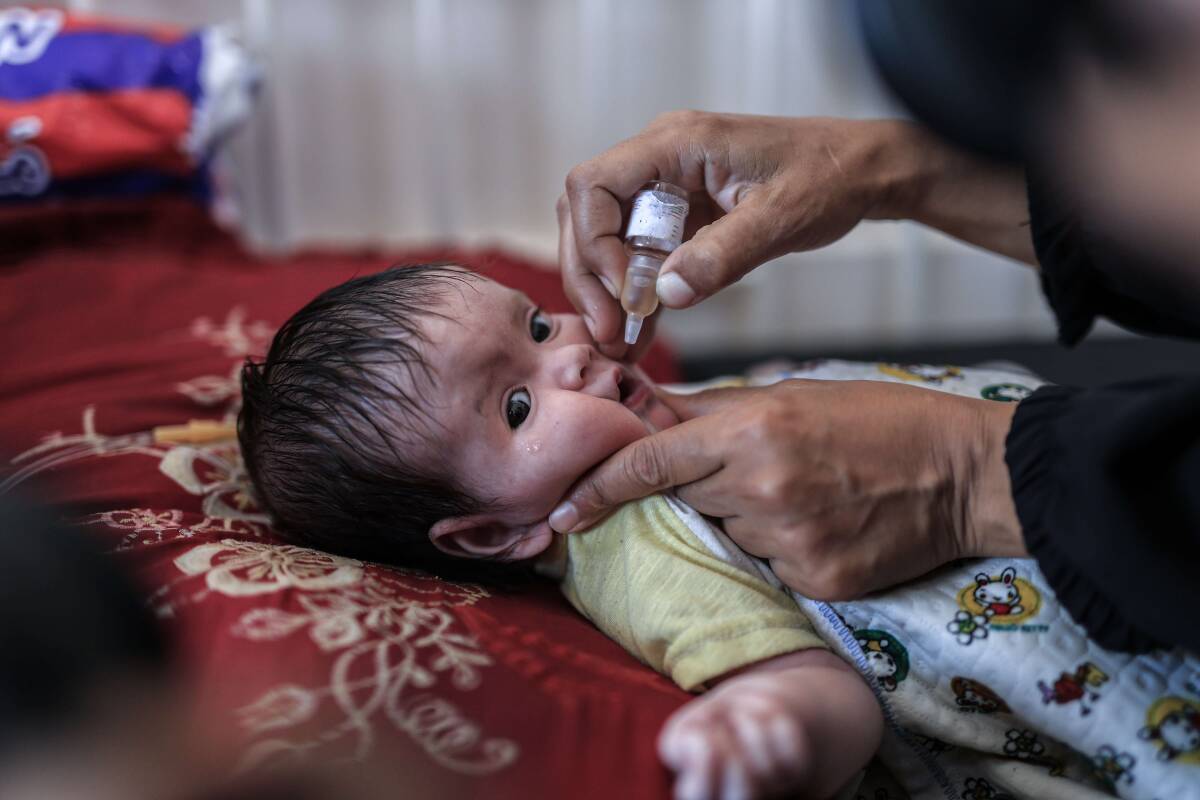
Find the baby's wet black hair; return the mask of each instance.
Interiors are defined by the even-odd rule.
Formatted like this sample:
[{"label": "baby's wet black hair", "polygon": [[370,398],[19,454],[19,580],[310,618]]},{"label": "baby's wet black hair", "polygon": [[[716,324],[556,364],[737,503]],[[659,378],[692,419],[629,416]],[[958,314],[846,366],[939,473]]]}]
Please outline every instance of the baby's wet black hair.
[{"label": "baby's wet black hair", "polygon": [[241,375],[243,403],[238,422],[238,435],[244,461],[258,498],[281,533],[298,543],[341,555],[422,569],[448,577],[495,578],[496,566],[446,556],[429,542],[428,529],[442,518],[479,513],[488,501],[472,496],[440,463],[428,463],[439,439],[452,435],[427,414],[421,390],[433,386],[433,375],[422,349],[432,346],[420,327],[423,319],[442,315],[438,308],[447,291],[461,291],[478,276],[453,264],[437,263],[399,267],[351,280],[323,292],[294,315],[277,331],[264,363],[247,360]]}]

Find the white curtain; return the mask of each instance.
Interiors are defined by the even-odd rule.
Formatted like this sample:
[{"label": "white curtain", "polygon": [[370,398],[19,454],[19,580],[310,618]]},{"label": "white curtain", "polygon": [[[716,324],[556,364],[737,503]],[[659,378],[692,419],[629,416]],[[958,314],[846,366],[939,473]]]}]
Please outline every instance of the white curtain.
[{"label": "white curtain", "polygon": [[[262,250],[281,251],[311,244],[402,244],[433,241],[494,242],[552,259],[557,235],[553,209],[568,169],[638,130],[660,112],[680,108],[791,115],[883,116],[901,114],[878,86],[858,43],[845,0],[201,0],[78,0],[70,5],[104,13],[182,22],[236,21],[264,63],[267,79],[258,114],[233,147],[247,238]],[[698,309],[670,315],[665,329],[686,352],[794,346],[806,349],[850,344],[1049,336],[1053,328],[1031,271],[906,224],[865,224],[833,248],[779,260]]]}]

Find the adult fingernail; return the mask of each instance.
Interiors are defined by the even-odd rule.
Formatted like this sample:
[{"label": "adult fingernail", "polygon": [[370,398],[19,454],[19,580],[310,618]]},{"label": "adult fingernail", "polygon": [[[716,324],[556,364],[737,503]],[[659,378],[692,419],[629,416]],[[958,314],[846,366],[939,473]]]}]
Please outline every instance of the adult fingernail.
[{"label": "adult fingernail", "polygon": [[619,293],[613,283],[605,276],[599,276],[599,280],[614,299],[619,299]]},{"label": "adult fingernail", "polygon": [[576,525],[579,520],[579,512],[572,503],[568,502],[561,505],[553,511],[548,520],[551,528],[557,532],[562,533],[567,533]]},{"label": "adult fingernail", "polygon": [[688,283],[677,273],[671,272],[659,276],[656,286],[657,295],[664,304],[673,307],[683,307],[689,305],[696,298],[696,293]]}]

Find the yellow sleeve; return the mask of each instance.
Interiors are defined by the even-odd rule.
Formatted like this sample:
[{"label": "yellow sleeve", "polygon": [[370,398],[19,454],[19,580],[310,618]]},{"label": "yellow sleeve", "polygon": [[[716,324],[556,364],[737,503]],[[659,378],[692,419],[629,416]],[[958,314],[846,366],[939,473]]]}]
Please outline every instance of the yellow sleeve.
[{"label": "yellow sleeve", "polygon": [[599,526],[567,537],[567,558],[560,586],[569,601],[605,633],[650,667],[670,677],[685,690],[694,690],[731,670],[793,651],[825,646],[789,595],[775,589],[760,578],[715,558],[659,495],[625,505]]}]

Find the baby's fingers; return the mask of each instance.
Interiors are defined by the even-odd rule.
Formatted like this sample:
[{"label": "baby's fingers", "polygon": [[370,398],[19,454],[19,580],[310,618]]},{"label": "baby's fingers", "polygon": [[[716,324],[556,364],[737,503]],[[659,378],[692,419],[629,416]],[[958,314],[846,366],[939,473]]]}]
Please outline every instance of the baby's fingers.
[{"label": "baby's fingers", "polygon": [[771,748],[779,762],[793,775],[798,776],[803,775],[808,765],[804,758],[808,750],[804,730],[787,717],[778,717],[771,720],[764,728],[771,744]]},{"label": "baby's fingers", "polygon": [[668,759],[660,742],[660,752],[675,771],[674,797],[678,800],[704,800],[717,797],[716,791],[718,787],[716,782],[720,775],[720,758],[721,743],[713,741],[713,733],[688,732],[680,734],[668,748],[674,758],[674,763]]},{"label": "baby's fingers", "polygon": [[[678,800],[697,800],[715,798],[722,800],[743,800],[763,796],[767,789],[780,785],[778,765],[749,756],[745,739],[728,717],[710,715],[701,728],[696,720],[685,721],[666,731],[659,741],[659,751],[664,763],[677,772],[673,796]],[[764,748],[761,752],[769,759],[771,754]],[[766,745],[765,738],[756,744]]]},{"label": "baby's fingers", "polygon": [[756,782],[752,781],[744,762],[736,758],[728,758],[724,761],[720,786],[720,790],[717,796],[721,800],[748,800],[752,798],[761,796],[761,792],[756,788]]},{"label": "baby's fingers", "polygon": [[769,719],[756,714],[739,711],[730,715],[730,724],[739,742],[741,750],[754,774],[769,782],[778,773],[782,772],[784,767],[780,761],[766,729]]}]

